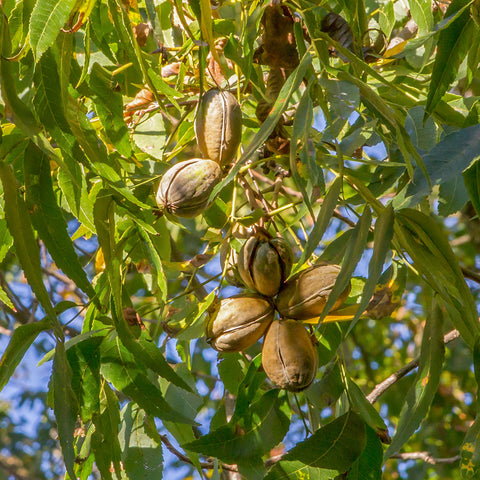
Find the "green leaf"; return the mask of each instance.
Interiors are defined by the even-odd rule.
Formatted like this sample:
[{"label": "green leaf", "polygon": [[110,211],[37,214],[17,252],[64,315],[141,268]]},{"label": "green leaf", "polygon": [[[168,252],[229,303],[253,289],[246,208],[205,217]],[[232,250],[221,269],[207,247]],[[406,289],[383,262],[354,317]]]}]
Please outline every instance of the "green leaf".
[{"label": "green leaf", "polygon": [[105,381],[103,380],[100,399],[100,410],[93,417],[93,421],[95,428],[92,438],[92,450],[95,456],[96,465],[100,472],[103,479],[112,480],[111,466],[114,465],[117,479],[121,479],[121,451],[118,437],[119,433],[120,417],[119,402],[116,395]]},{"label": "green leaf", "polygon": [[[455,79],[458,72],[459,67],[466,55],[470,45],[470,39],[474,31],[475,26],[468,9],[467,9],[446,28],[441,31],[439,37],[437,44],[437,51],[433,68],[425,109],[427,115],[430,115],[435,109],[443,96]],[[453,0],[445,13],[446,18],[454,14],[468,4],[468,0]]]},{"label": "green leaf", "polygon": [[[292,134],[290,142],[290,147],[289,160],[290,170],[297,186],[299,187],[306,205],[313,217],[312,207],[305,187],[305,183],[298,171],[297,164],[297,145],[302,136],[305,137],[303,149],[308,149],[308,143],[307,143],[310,130],[313,123],[313,103],[311,97],[311,87],[308,87],[304,92],[297,108],[292,130]],[[303,168],[307,167],[303,164]]]},{"label": "green leaf", "polygon": [[124,346],[133,354],[137,361],[141,362],[157,374],[180,388],[191,391],[191,389],[182,378],[178,376],[174,370],[169,364],[161,351],[154,342],[147,330],[139,327],[129,325],[122,315],[120,319],[115,319],[117,332]]},{"label": "green leaf", "polygon": [[391,205],[381,212],[375,224],[373,253],[369,263],[367,280],[362,292],[362,297],[355,315],[349,330],[350,331],[356,321],[362,314],[367,306],[375,291],[375,288],[382,273],[384,263],[390,248],[390,244],[393,238],[394,228],[394,211]]},{"label": "green leaf", "polygon": [[466,283],[456,258],[443,231],[431,217],[415,210],[407,209],[397,211],[395,223],[395,238],[412,259],[415,267],[428,283],[439,295],[448,311],[452,321],[468,345],[472,348],[476,337],[480,332],[480,326],[478,320],[478,315],[473,297]]},{"label": "green leaf", "polygon": [[326,230],[331,219],[337,204],[341,189],[343,184],[342,177],[336,177],[323,201],[323,203],[315,222],[313,228],[308,237],[308,239],[303,252],[295,270],[293,273],[307,261],[318,246]]},{"label": "green leaf", "polygon": [[248,415],[248,413],[251,404],[258,395],[258,391],[260,387],[266,379],[266,375],[261,367],[262,358],[260,353],[251,361],[246,374],[238,389],[237,401],[236,401],[234,414],[231,420],[233,423],[236,418],[241,418]]},{"label": "green leaf", "polygon": [[32,142],[25,152],[24,163],[24,169],[26,196],[26,202],[35,228],[49,251],[57,266],[83,290],[91,299],[95,299],[96,294],[75,252],[73,243],[68,233],[67,224],[57,203],[51,178],[49,159]]},{"label": "green leaf", "polygon": [[193,308],[186,318],[186,327],[175,337],[180,341],[186,341],[198,338],[204,335],[204,315],[216,299],[216,291],[213,290],[201,301]]},{"label": "green leaf", "polygon": [[160,74],[159,76],[153,69],[149,68],[148,71],[148,75],[152,82],[154,86],[160,94],[165,95],[168,100],[176,107],[178,111],[182,111],[181,107],[178,104],[175,97],[181,96],[181,94],[167,84]]},{"label": "green leaf", "polygon": [[32,345],[40,332],[47,330],[51,327],[51,321],[47,318],[43,319],[43,320],[19,326],[15,329],[11,338],[0,360],[0,392],[4,388],[7,383],[24,356],[29,347]]},{"label": "green leaf", "polygon": [[445,351],[443,336],[443,314],[439,305],[435,304],[427,319],[422,340],[420,360],[418,371],[414,383],[408,392],[402,409],[395,434],[389,447],[385,453],[385,459],[399,451],[421,424],[426,417],[438,387],[443,366]]},{"label": "green leaf", "polygon": [[162,445],[155,440],[158,435],[151,419],[136,405],[130,402],[121,410],[121,425],[119,435],[122,452],[122,463],[129,480],[157,480],[163,477],[163,462]]},{"label": "green leaf", "polygon": [[143,228],[139,226],[138,230],[141,236],[144,240],[146,244],[151,255],[152,260],[156,270],[158,286],[160,288],[161,296],[162,301],[165,302],[167,297],[168,289],[167,282],[163,268],[161,258],[153,241],[152,236],[149,232],[146,232]]},{"label": "green leaf", "polygon": [[433,24],[433,18],[431,6],[426,2],[419,0],[409,0],[410,11],[412,18],[418,26],[418,35],[424,35],[428,33],[432,30]]},{"label": "green leaf", "polygon": [[129,137],[129,133],[123,118],[123,102],[122,95],[114,90],[115,82],[111,72],[97,63],[93,63],[90,73],[89,85],[92,90],[93,94],[92,98],[94,102],[97,114],[102,124],[109,139],[120,154],[126,157],[130,157],[132,153]]},{"label": "green leaf", "polygon": [[360,415],[368,426],[370,426],[375,432],[384,435],[382,436],[388,435],[387,427],[383,419],[374,407],[366,398],[362,391],[358,386],[351,378],[347,377],[346,387],[352,406]]},{"label": "green leaf", "polygon": [[100,406],[100,357],[99,346],[104,338],[97,336],[93,336],[77,343],[66,350],[67,358],[72,370],[72,388],[80,404],[80,414],[83,422],[85,423],[91,419],[93,414],[99,410]]},{"label": "green leaf", "polygon": [[164,379],[161,380],[161,387],[164,392],[165,399],[170,405],[174,405],[179,413],[193,422],[198,412],[199,408],[203,405],[203,398],[195,392],[195,381],[193,376],[185,364],[177,364],[175,371],[186,384],[189,385],[192,391],[188,391],[182,388],[180,388]]},{"label": "green leaf", "polygon": [[144,152],[157,159],[163,160],[164,151],[168,135],[167,130],[167,125],[162,114],[158,112],[143,119],[137,124],[133,132],[133,140],[138,147]]},{"label": "green leaf", "polygon": [[36,60],[38,60],[42,55],[54,42],[69,16],[71,11],[77,0],[38,0],[33,9],[30,21],[29,39]]},{"label": "green leaf", "polygon": [[215,187],[210,196],[211,201],[227,184],[231,182],[242,166],[267,139],[277,124],[282,114],[288,106],[289,101],[294,92],[297,90],[303,80],[305,73],[313,60],[309,52],[307,52],[296,69],[291,74],[287,79],[283,86],[267,119],[262,125],[251,141],[246,147],[241,156],[225,178]]},{"label": "green leaf", "polygon": [[280,408],[285,398],[279,395],[279,390],[272,390],[267,392],[256,402],[251,405],[245,417],[236,417],[236,421],[232,421],[227,425],[183,446],[185,448],[206,455],[215,457],[227,463],[236,463],[250,473],[249,479],[260,478],[264,467],[260,457],[280,442],[288,430],[289,420]]},{"label": "green leaf", "polygon": [[[53,159],[60,165],[63,163],[62,158],[56,153],[43,133],[34,115],[31,110],[24,101],[20,99],[16,89],[15,80],[19,77],[18,62],[8,61],[2,61],[0,64],[0,83],[2,90],[2,98],[9,106],[14,117],[16,126],[35,143],[38,147]],[[11,44],[9,34],[8,24],[4,15],[0,13],[0,52],[3,58],[9,57],[11,53]]]},{"label": "green leaf", "polygon": [[325,407],[335,404],[344,391],[344,384],[338,363],[336,362],[332,365],[328,365],[320,381],[313,383],[304,394],[312,406],[320,413]]},{"label": "green leaf", "polygon": [[339,474],[346,472],[357,458],[359,458],[364,449],[366,441],[365,424],[356,413],[350,411],[318,430],[306,440],[298,444],[277,464],[268,473],[264,480],[288,480],[296,478],[308,478],[322,480],[329,480]]},{"label": "green leaf", "polygon": [[439,215],[446,217],[459,211],[462,209],[469,199],[468,193],[462,176],[458,175],[441,184],[439,190],[439,198],[438,211]]},{"label": "green leaf", "polygon": [[115,232],[115,203],[111,195],[111,191],[107,189],[103,189],[99,191],[94,204],[94,221],[97,233],[98,241],[104,257],[106,271],[110,285],[115,307],[114,317],[114,321],[119,322],[116,316],[121,319],[123,310],[122,295],[121,260],[123,249],[122,244],[117,243]]},{"label": "green leaf", "polygon": [[374,429],[370,428],[367,424],[366,429],[366,445],[360,457],[353,465],[347,475],[346,480],[382,480],[382,474],[383,452],[382,444]]},{"label": "green leaf", "polygon": [[141,84],[147,82],[147,78],[143,75],[142,66],[143,59],[139,48],[133,34],[132,27],[128,13],[128,9],[124,4],[117,0],[107,0],[109,16],[115,28],[116,35],[119,40],[118,44],[118,48],[116,52],[117,61],[122,64],[132,62],[131,68],[126,71],[127,76],[131,77],[131,82],[137,82]]},{"label": "green leaf", "polygon": [[[480,137],[480,125],[476,125],[456,131],[448,135],[441,141],[434,146],[427,154],[423,156],[423,160],[430,177],[432,185],[442,184],[452,180],[452,178],[460,178],[461,173],[470,165],[472,161],[478,157],[478,144]],[[421,198],[429,193],[430,189],[425,178],[420,172],[416,171],[410,184],[407,189],[407,197],[415,197],[406,202],[414,203],[418,203]]]},{"label": "green leaf", "polygon": [[0,176],[3,186],[3,192],[5,204],[5,214],[8,227],[10,232],[13,237],[16,252],[29,284],[40,303],[50,318],[51,322],[56,321],[56,316],[47,291],[43,282],[39,250],[30,221],[30,216],[26,205],[18,190],[18,184],[10,166],[6,165],[0,161]]},{"label": "green leaf", "polygon": [[148,413],[164,420],[189,424],[195,424],[191,420],[186,418],[171,407],[165,400],[159,388],[153,383],[149,379],[146,374],[137,363],[136,357],[129,352],[122,344],[119,338],[107,338],[102,344],[101,349],[102,359],[101,372],[105,378],[115,386],[115,388],[122,392],[133,400]]},{"label": "green leaf", "polygon": [[469,428],[461,449],[461,463],[460,467],[461,471],[462,479],[467,480],[476,480],[480,473],[480,418],[478,414],[475,420]]},{"label": "green leaf", "polygon": [[88,165],[88,161],[79,145],[77,140],[73,135],[64,113],[64,107],[62,103],[62,98],[59,94],[60,88],[60,79],[58,71],[59,67],[51,50],[48,50],[36,64],[34,75],[35,94],[33,101],[36,113],[43,126],[49,133],[55,141],[61,150],[64,158],[62,165],[62,169],[72,181],[74,186],[78,191],[81,184],[78,179],[79,163]]},{"label": "green leaf", "polygon": [[464,182],[468,192],[470,200],[478,216],[480,217],[480,161],[476,161],[471,167],[464,171],[463,176]]},{"label": "green leaf", "polygon": [[78,219],[80,223],[93,233],[95,233],[95,227],[93,221],[93,203],[88,194],[87,186],[84,173],[83,167],[76,163],[72,163],[72,168],[70,172],[72,176],[68,175],[63,168],[58,169],[57,180],[58,184],[63,194],[72,214]]},{"label": "green leaf", "polygon": [[412,144],[418,149],[427,152],[437,143],[437,131],[435,121],[430,117],[424,121],[425,115],[424,107],[417,105],[408,110],[407,116],[405,122],[405,128],[412,140]]},{"label": "green leaf", "polygon": [[[76,345],[81,342],[85,341],[91,337],[100,336],[106,336],[107,330],[111,330],[110,326],[102,329],[92,330],[88,330],[75,336],[71,338],[65,342],[65,349],[68,357],[68,350]],[[55,352],[54,348],[46,353],[40,361],[36,364],[39,366],[53,359]],[[59,305],[63,303],[72,304],[69,308],[78,307],[74,302],[63,301],[56,305],[55,309],[57,310]]]},{"label": "green leaf", "polygon": [[320,317],[319,324],[322,321],[341,294],[348,286],[354,270],[362,255],[366,244],[369,230],[371,223],[371,210],[367,205],[362,215],[353,230],[353,232],[347,247],[342,267]]},{"label": "green leaf", "polygon": [[0,263],[3,261],[10,248],[13,244],[13,238],[10,233],[8,229],[7,223],[5,219],[0,219]]},{"label": "green leaf", "polygon": [[72,371],[67,359],[64,344],[63,342],[57,342],[56,352],[53,367],[53,371],[52,375],[53,381],[54,403],[54,410],[59,439],[67,471],[71,478],[75,478],[74,467],[75,458],[74,443],[74,433],[78,411],[78,402],[72,387]]},{"label": "green leaf", "polygon": [[13,310],[15,308],[13,304],[9,298],[7,294],[1,286],[0,289],[0,302],[3,303]]},{"label": "green leaf", "polygon": [[390,38],[396,22],[395,16],[394,5],[392,2],[387,2],[379,12],[379,16],[378,20],[380,28],[385,34],[386,38]]},{"label": "green leaf", "polygon": [[462,479],[467,480],[473,480],[479,477],[480,471],[480,413],[478,409],[480,405],[480,337],[478,337],[475,343],[473,353],[473,360],[476,383],[477,383],[477,415],[475,421],[470,425],[461,448],[461,471]]},{"label": "green leaf", "polygon": [[225,387],[231,394],[236,395],[240,385],[245,376],[245,361],[241,354],[236,352],[225,354],[220,354],[218,357],[218,367],[219,375]]}]

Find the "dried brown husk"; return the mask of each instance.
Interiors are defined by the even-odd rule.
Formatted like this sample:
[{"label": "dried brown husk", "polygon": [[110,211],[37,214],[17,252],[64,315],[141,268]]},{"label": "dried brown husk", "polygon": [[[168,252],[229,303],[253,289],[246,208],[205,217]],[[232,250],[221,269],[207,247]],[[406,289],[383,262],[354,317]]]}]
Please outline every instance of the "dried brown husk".
[{"label": "dried brown husk", "polygon": [[227,91],[216,89],[211,89],[204,93],[199,103],[196,114],[194,126],[197,142],[204,157],[212,160],[223,166],[228,165],[234,159],[241,140],[242,126],[242,115],[240,107],[234,95]]},{"label": "dried brown husk", "polygon": [[305,389],[312,383],[315,378],[318,367],[318,355],[311,338],[305,327],[295,320],[285,319],[272,322],[265,336],[262,351],[262,365],[267,375],[274,384],[289,391],[297,392]]},{"label": "dried brown husk", "polygon": [[234,352],[244,350],[252,345],[261,338],[272,321],[274,317],[274,309],[272,304],[266,299],[258,295],[252,294],[243,294],[224,299],[222,299],[216,309],[207,316],[205,329],[208,343],[216,350],[222,352]]},{"label": "dried brown husk", "polygon": [[[340,271],[339,265],[316,265],[296,274],[285,283],[279,292],[276,301],[276,308],[282,316],[299,320],[306,320],[321,315]],[[349,284],[336,301],[331,310],[332,311],[340,307],[348,296],[351,288]]]},{"label": "dried brown husk", "polygon": [[163,176],[158,187],[156,199],[157,203],[161,208],[165,208],[168,212],[181,217],[193,217],[201,213],[207,208],[210,195],[214,187],[220,180],[222,176],[221,170],[218,164],[210,160],[198,159],[195,158],[187,161],[180,162],[169,169]]}]

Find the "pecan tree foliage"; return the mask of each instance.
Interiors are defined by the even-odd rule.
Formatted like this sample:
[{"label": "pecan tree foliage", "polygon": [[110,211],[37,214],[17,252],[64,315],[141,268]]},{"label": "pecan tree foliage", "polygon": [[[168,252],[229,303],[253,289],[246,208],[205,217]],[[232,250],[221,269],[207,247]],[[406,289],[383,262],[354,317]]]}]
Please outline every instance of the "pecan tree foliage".
[{"label": "pecan tree foliage", "polygon": [[[3,0],[0,4],[0,80],[1,84],[0,215],[1,389],[0,478],[160,478],[175,471],[179,477],[268,479],[305,478],[317,479],[444,478],[479,478],[480,450],[476,397],[479,368],[478,273],[480,193],[478,72],[480,44],[478,1],[398,2],[383,0],[280,1],[136,0]],[[228,285],[234,260],[246,238],[259,229],[284,238],[294,250],[292,274],[322,262],[341,266],[322,315],[304,321],[316,343],[318,370],[311,386],[299,393],[275,388],[262,369],[261,341],[241,352],[216,354],[205,341],[204,318],[221,300],[246,289]],[[231,91],[241,105],[243,126],[240,148],[210,196],[209,208],[195,218],[185,219],[158,211],[154,194],[164,172],[176,162],[201,157],[193,128],[199,96],[212,87]],[[335,312],[329,310],[350,282],[352,288],[345,305]],[[38,369],[49,372],[43,385],[33,382]],[[21,420],[30,405],[37,413]]]}]

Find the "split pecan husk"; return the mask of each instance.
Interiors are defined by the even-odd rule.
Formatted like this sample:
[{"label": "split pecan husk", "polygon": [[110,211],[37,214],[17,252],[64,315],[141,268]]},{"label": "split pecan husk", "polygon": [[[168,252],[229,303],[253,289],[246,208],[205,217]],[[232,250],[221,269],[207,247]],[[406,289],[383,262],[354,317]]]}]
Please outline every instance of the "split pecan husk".
[{"label": "split pecan husk", "polygon": [[201,213],[207,208],[210,195],[214,187],[222,179],[222,171],[218,164],[214,161],[195,158],[190,160],[180,162],[175,165],[165,172],[161,180],[157,191],[156,200],[160,208],[165,208],[168,212],[181,217],[193,217]]},{"label": "split pecan husk", "polygon": [[263,336],[266,330],[274,318],[274,309],[272,304],[266,299],[258,295],[252,294],[243,294],[221,300],[213,312],[208,315],[205,326],[207,341],[215,350],[222,352],[234,352],[243,350],[251,346]]},{"label": "split pecan husk", "polygon": [[[284,284],[278,294],[275,305],[278,311],[283,317],[301,320],[305,320],[320,316],[327,302],[341,268],[337,265],[316,265],[294,275]],[[348,285],[331,308],[332,311],[340,307],[344,302],[349,294],[351,286]]]},{"label": "split pecan husk", "polygon": [[240,107],[234,95],[227,91],[216,89],[211,89],[204,93],[199,103],[196,114],[194,126],[197,142],[204,157],[214,161],[220,165],[225,166],[231,163],[235,156],[241,140],[242,128],[242,115]]}]

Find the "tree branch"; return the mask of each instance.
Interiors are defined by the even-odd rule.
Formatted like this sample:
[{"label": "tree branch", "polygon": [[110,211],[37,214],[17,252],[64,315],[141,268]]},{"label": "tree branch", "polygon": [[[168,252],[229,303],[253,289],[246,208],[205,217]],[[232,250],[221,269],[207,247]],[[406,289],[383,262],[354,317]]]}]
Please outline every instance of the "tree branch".
[{"label": "tree branch", "polygon": [[480,274],[479,274],[468,269],[464,267],[461,267],[462,273],[464,277],[473,281],[479,284],[480,284]]},{"label": "tree branch", "polygon": [[428,463],[433,465],[440,464],[447,464],[456,463],[461,458],[459,454],[453,457],[445,458],[435,458],[431,456],[428,452],[409,452],[405,453],[401,453],[390,456],[391,459],[410,460],[422,460]]},{"label": "tree branch", "polygon": [[1,456],[0,459],[0,469],[4,470],[9,477],[11,476],[15,478],[15,480],[27,480],[30,478],[29,473],[24,467],[20,460],[12,458],[8,458]]},{"label": "tree branch", "polygon": [[[420,355],[413,360],[392,374],[380,383],[376,385],[370,394],[366,396],[367,400],[373,405],[383,393],[400,379],[402,378],[419,365]],[[457,330],[453,330],[444,336],[444,343],[447,344],[460,336],[459,332]]]},{"label": "tree branch", "polygon": [[[166,435],[160,435],[160,438],[165,447],[180,460],[191,465],[195,465],[190,459],[190,458],[181,452],[176,449],[169,440]],[[214,469],[214,462],[200,462],[200,467],[203,469]],[[222,464],[222,469],[227,471],[234,472],[238,472],[238,467],[225,464]]]},{"label": "tree branch", "polygon": [[[333,215],[336,218],[340,220],[345,223],[351,227],[353,227],[357,224],[351,220],[343,215],[335,208]],[[296,191],[288,187],[281,186],[280,191],[288,195],[298,198],[303,198],[302,193]],[[252,176],[256,177],[259,180],[270,185],[274,185],[275,182],[258,172],[254,170],[252,172]],[[323,203],[323,199],[318,199],[317,202],[319,203]]]}]

